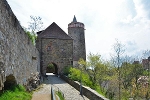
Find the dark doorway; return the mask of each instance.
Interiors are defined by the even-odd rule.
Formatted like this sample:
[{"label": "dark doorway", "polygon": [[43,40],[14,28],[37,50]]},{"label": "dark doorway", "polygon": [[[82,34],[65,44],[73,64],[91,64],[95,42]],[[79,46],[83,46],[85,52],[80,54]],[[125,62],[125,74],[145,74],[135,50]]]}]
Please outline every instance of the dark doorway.
[{"label": "dark doorway", "polygon": [[4,90],[8,90],[13,88],[13,87],[17,85],[17,83],[15,77],[11,74],[8,76],[6,76],[6,81],[4,83]]},{"label": "dark doorway", "polygon": [[54,63],[49,63],[46,69],[46,73],[52,73],[57,75],[58,73],[58,68],[56,64]]}]

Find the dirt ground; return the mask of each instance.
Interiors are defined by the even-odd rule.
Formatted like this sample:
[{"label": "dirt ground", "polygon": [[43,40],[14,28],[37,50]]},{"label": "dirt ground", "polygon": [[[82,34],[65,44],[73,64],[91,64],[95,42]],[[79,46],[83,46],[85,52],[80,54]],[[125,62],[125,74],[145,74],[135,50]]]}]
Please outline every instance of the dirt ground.
[{"label": "dirt ground", "polygon": [[50,89],[51,85],[49,84],[42,84],[40,87],[33,92],[32,99],[30,100],[51,100],[51,90],[50,92],[51,87]]},{"label": "dirt ground", "polygon": [[51,100],[51,95],[49,94],[37,94],[33,95],[31,100]]}]

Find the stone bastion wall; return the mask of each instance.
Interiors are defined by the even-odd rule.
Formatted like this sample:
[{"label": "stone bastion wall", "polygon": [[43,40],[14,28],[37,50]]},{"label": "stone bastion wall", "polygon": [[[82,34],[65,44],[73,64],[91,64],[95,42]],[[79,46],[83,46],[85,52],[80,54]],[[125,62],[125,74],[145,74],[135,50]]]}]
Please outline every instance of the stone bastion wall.
[{"label": "stone bastion wall", "polygon": [[38,51],[32,43],[30,39],[28,37],[26,33],[25,33],[18,20],[12,11],[6,0],[0,0],[0,91],[3,86],[5,84],[3,84],[6,80],[6,76],[8,76],[12,74],[15,78],[18,84],[27,84],[27,80],[33,75],[38,72],[39,72],[40,67],[39,60],[39,53]]}]

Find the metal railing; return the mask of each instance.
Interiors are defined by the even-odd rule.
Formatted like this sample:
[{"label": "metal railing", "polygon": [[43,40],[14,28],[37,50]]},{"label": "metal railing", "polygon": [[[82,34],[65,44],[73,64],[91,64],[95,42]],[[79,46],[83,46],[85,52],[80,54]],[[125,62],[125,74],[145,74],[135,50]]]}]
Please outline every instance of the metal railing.
[{"label": "metal railing", "polygon": [[56,86],[52,85],[51,88],[51,100],[56,100],[56,96],[55,95],[56,91],[60,92],[64,99],[65,97],[62,91]]},{"label": "metal railing", "polygon": [[55,95],[55,91],[53,90],[53,86],[51,86],[51,100],[56,100]]}]

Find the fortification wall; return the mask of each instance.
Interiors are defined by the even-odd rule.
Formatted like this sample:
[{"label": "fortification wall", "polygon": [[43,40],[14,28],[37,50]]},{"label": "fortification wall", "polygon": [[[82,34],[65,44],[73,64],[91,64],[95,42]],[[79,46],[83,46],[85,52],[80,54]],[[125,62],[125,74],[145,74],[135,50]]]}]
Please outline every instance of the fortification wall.
[{"label": "fortification wall", "polygon": [[39,71],[40,67],[39,60],[39,53],[38,51],[32,43],[30,39],[28,37],[26,33],[25,33],[18,20],[12,11],[6,0],[0,0],[0,86],[1,84],[0,88],[3,84],[2,83],[6,80],[6,76],[10,75],[11,73],[15,77],[18,84],[26,84],[28,79],[34,74]]}]

